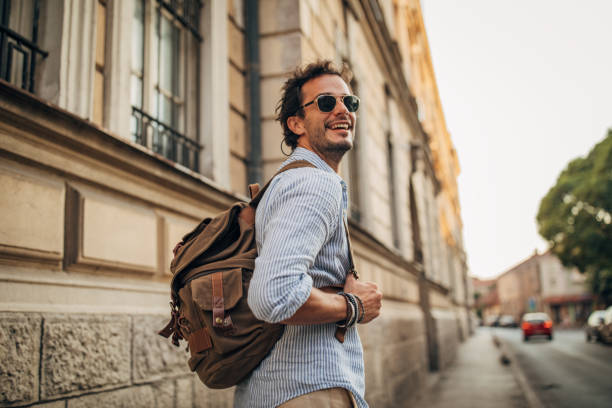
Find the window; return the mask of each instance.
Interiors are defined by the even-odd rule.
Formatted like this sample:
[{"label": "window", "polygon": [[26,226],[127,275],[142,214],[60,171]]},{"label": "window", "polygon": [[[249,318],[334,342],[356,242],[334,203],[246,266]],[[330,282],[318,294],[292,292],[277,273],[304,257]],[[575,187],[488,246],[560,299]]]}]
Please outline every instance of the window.
[{"label": "window", "polygon": [[201,149],[198,132],[199,70],[200,45],[202,41],[199,29],[199,19],[202,5],[199,0],[136,0],[134,10],[132,30],[131,83],[131,98],[132,110],[131,133],[132,140],[145,146],[169,159],[179,163],[195,171],[199,171],[199,156]]},{"label": "window", "polygon": [[103,125],[104,121],[105,91],[105,76],[106,54],[107,13],[107,0],[97,0],[97,11],[96,15],[97,21],[96,26],[95,61],[94,86],[93,122],[99,125]]},{"label": "window", "polygon": [[[357,223],[361,222],[361,213],[359,181],[360,176],[359,159],[360,140],[363,136],[363,131],[361,130],[363,127],[363,120],[357,122],[356,132],[353,135],[353,148],[348,153],[348,184],[350,201],[349,204],[349,217]],[[358,82],[353,79],[350,85],[353,94],[359,95]],[[358,117],[362,117],[364,108],[363,106],[361,111]]]},{"label": "window", "polygon": [[387,131],[387,154],[388,172],[389,176],[388,180],[389,190],[389,198],[390,204],[389,208],[390,212],[392,238],[394,247],[400,248],[399,225],[398,207],[397,200],[398,200],[395,187],[396,181],[396,177],[394,159],[395,154],[394,151],[394,147],[391,133]]},{"label": "window", "polygon": [[0,0],[0,78],[30,92],[34,92],[36,65],[41,58],[47,57],[48,53],[37,46],[38,28],[38,22],[40,11],[39,0],[21,0],[17,1],[5,0]]}]

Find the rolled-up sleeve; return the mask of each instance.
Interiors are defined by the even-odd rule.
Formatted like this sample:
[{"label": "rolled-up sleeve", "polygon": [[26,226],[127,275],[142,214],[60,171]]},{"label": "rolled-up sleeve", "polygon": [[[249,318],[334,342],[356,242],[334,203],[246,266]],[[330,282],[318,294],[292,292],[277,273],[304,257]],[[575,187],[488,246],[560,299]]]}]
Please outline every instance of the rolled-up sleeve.
[{"label": "rolled-up sleeve", "polygon": [[263,207],[258,209],[256,226],[259,254],[255,262],[255,268],[248,295],[248,304],[256,317],[267,322],[276,323],[289,318],[304,304],[310,295],[313,281],[308,273],[322,247],[327,241],[338,225],[338,217],[341,212],[342,188],[335,174],[311,168],[302,168],[285,172],[270,189],[262,201]]}]

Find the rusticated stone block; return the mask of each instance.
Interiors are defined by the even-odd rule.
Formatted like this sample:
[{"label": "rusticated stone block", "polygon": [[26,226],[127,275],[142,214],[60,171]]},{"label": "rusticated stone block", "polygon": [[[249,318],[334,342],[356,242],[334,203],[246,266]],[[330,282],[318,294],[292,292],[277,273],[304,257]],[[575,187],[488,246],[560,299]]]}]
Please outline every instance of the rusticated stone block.
[{"label": "rusticated stone block", "polygon": [[166,407],[170,408],[175,406],[175,382],[172,380],[168,380],[163,382],[153,384],[154,397],[158,407]]},{"label": "rusticated stone block", "polygon": [[[84,396],[79,398],[68,400],[67,408],[97,408],[102,407],[125,408],[151,408],[153,407],[166,408],[166,405],[156,404],[155,395],[152,387],[148,386],[141,386],[139,387],[134,387]],[[167,407],[173,407],[171,405]]]},{"label": "rusticated stone block", "polygon": [[130,379],[130,323],[129,316],[113,315],[53,315],[44,317],[42,362],[41,395],[45,398],[67,394],[72,395],[79,392],[109,386],[127,384]]},{"label": "rusticated stone block", "polygon": [[196,381],[195,388],[194,408],[229,408],[233,407],[234,391],[234,387],[227,389],[220,390],[214,389],[209,389],[203,384]]},{"label": "rusticated stone block", "polygon": [[180,378],[176,380],[176,408],[193,408],[193,396],[194,380],[194,376],[189,376],[191,377]]},{"label": "rusticated stone block", "polygon": [[40,351],[40,336],[41,316],[13,313],[0,313],[0,406],[8,406],[36,401],[38,396],[38,370]]},{"label": "rusticated stone block", "polygon": [[187,363],[190,354],[186,351],[186,343],[182,342],[179,348],[172,345],[170,341],[157,334],[158,331],[165,326],[169,318],[169,313],[168,316],[155,316],[139,315],[133,317],[133,365],[134,369],[133,378],[134,382],[147,382],[160,380],[165,377],[191,373]]}]

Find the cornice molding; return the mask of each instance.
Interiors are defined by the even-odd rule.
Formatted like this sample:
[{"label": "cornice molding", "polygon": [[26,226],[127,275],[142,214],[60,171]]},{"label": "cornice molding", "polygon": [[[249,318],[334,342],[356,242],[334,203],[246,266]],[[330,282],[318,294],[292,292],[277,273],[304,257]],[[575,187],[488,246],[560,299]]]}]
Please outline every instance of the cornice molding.
[{"label": "cornice molding", "polygon": [[[3,128],[16,128],[33,138],[37,138],[98,162],[160,185],[179,194],[183,194],[192,199],[205,201],[214,207],[225,208],[235,201],[244,200],[247,196],[239,196],[219,186],[213,181],[200,174],[190,170],[163,157],[138,144],[123,138],[51,103],[24,91],[3,80],[0,80],[0,119]],[[65,169],[53,168],[56,172],[65,173]],[[10,146],[0,146],[2,150],[10,151]],[[77,178],[82,178],[81,174],[73,174]],[[37,158],[24,157],[29,161]]]}]

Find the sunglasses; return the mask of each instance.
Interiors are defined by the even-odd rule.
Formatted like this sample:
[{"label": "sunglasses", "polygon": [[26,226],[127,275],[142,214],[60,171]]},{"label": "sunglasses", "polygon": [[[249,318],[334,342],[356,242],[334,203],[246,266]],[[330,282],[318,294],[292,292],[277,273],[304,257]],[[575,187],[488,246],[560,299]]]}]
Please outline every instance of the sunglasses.
[{"label": "sunglasses", "polygon": [[358,97],[354,95],[348,95],[336,96],[324,94],[318,96],[313,100],[301,106],[300,105],[300,109],[304,108],[316,102],[316,105],[319,110],[324,113],[330,113],[335,107],[339,97],[349,112],[353,113],[358,110],[360,101]]}]

